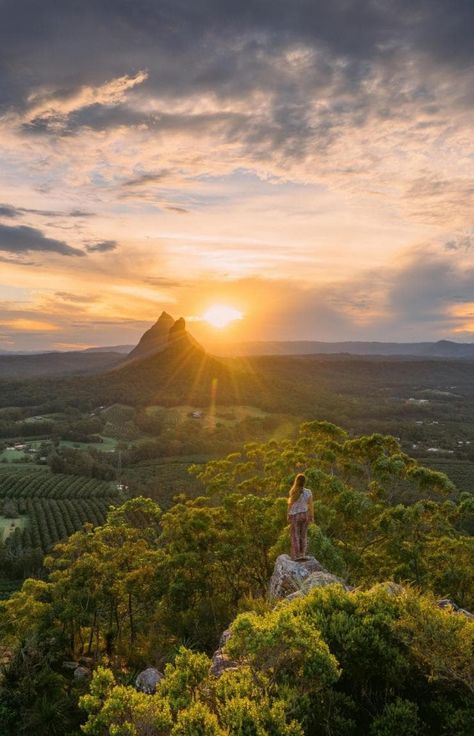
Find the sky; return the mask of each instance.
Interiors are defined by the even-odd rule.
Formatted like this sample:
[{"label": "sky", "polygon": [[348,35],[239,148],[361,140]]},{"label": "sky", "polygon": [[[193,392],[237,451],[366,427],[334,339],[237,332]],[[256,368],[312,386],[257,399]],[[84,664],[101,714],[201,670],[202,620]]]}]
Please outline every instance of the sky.
[{"label": "sky", "polygon": [[[474,2],[463,0],[163,0],[0,0],[0,350],[76,349],[135,342],[163,311],[188,318],[191,330],[205,345],[234,340],[474,340]],[[201,318],[215,304],[241,311],[242,318],[219,330]]]}]

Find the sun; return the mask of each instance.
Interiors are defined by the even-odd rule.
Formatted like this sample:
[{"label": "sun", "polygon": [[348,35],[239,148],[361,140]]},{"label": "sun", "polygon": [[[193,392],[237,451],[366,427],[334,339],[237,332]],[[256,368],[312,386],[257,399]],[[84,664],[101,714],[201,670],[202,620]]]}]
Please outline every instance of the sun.
[{"label": "sun", "polygon": [[220,329],[224,328],[232,322],[243,318],[243,313],[240,311],[232,307],[224,305],[213,305],[206,310],[203,315],[203,320],[204,320],[214,327]]}]

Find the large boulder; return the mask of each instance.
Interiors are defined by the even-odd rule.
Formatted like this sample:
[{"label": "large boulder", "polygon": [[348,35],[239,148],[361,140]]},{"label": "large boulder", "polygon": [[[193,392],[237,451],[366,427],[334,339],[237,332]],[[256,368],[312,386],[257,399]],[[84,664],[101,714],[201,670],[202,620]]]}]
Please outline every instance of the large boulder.
[{"label": "large boulder", "polygon": [[313,557],[308,557],[302,560],[292,560],[286,553],[278,557],[275,563],[274,570],[270,582],[269,595],[271,599],[290,599],[306,593],[314,587],[320,587],[336,583],[342,585],[347,591],[351,589],[343,580],[328,571]]},{"label": "large boulder", "polygon": [[152,695],[155,694],[157,685],[165,675],[155,668],[149,667],[138,674],[135,681],[136,689],[141,692]]}]

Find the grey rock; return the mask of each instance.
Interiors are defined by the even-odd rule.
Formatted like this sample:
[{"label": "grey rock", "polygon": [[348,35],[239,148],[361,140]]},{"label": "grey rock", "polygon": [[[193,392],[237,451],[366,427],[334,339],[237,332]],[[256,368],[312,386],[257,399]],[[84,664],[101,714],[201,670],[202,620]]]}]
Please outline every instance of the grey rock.
[{"label": "grey rock", "polygon": [[154,667],[148,667],[137,675],[135,682],[136,689],[141,692],[151,695],[155,693],[157,684],[163,679],[164,675]]},{"label": "grey rock", "polygon": [[284,554],[277,558],[270,582],[269,595],[271,599],[289,598],[308,592],[311,588],[337,583],[343,585],[347,590],[351,590],[342,580],[328,571],[313,557],[308,557],[303,560],[293,561],[288,555]]},{"label": "grey rock", "polygon": [[229,670],[234,671],[238,669],[238,664],[236,661],[232,660],[224,653],[223,649],[225,645],[229,640],[231,636],[231,631],[228,629],[223,632],[220,638],[219,647],[214,653],[211,661],[210,672],[217,678],[221,676],[224,671]]},{"label": "grey rock", "polygon": [[311,590],[318,587],[323,587],[335,584],[341,585],[345,590],[350,591],[354,589],[351,586],[347,585],[344,580],[326,571],[318,571],[313,573],[312,573],[301,583],[301,587],[296,591],[286,596],[286,600],[293,600],[306,594]]},{"label": "grey rock", "polygon": [[234,671],[238,669],[238,663],[235,661],[230,659],[223,653],[222,649],[217,649],[212,658],[211,663],[210,670],[211,674],[218,678],[227,670]]},{"label": "grey rock", "polygon": [[439,608],[444,609],[451,609],[454,613],[458,614],[463,615],[468,618],[474,620],[474,614],[460,607],[449,598],[448,598],[438,600],[436,604]]},{"label": "grey rock", "polygon": [[89,678],[91,674],[91,672],[89,668],[83,666],[79,666],[74,670],[73,675],[74,679],[78,681],[83,681]]},{"label": "grey rock", "polygon": [[219,644],[219,648],[223,648],[228,641],[229,641],[231,637],[231,633],[230,629],[226,629],[222,634],[220,638]]}]

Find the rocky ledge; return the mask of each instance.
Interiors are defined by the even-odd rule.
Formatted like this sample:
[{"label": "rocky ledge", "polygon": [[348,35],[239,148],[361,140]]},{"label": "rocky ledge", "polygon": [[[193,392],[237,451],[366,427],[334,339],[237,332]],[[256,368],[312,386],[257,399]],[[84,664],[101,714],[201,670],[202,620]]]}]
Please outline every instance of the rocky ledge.
[{"label": "rocky ledge", "polygon": [[277,558],[270,582],[269,593],[270,599],[276,600],[285,598],[289,600],[305,594],[315,587],[338,584],[349,590],[353,590],[345,581],[326,570],[315,558],[310,556],[300,560],[292,560],[288,554],[282,554]]}]

